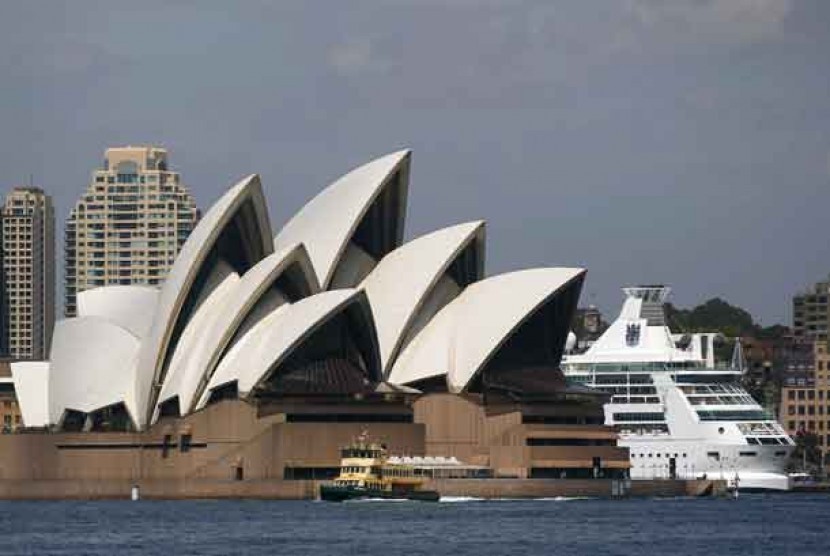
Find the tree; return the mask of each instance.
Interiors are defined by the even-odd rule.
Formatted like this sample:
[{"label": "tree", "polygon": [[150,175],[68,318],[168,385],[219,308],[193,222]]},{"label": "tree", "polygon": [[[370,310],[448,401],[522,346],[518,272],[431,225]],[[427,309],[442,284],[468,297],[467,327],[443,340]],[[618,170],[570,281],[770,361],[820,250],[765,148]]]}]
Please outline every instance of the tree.
[{"label": "tree", "polygon": [[670,328],[677,332],[719,332],[729,338],[749,336],[761,339],[774,339],[783,337],[789,333],[789,328],[783,325],[777,324],[767,327],[763,327],[755,322],[751,314],[742,308],[734,306],[719,298],[712,298],[691,309],[678,309],[670,303],[665,305],[667,322]]},{"label": "tree", "polygon": [[666,311],[668,323],[673,330],[685,332],[708,332],[715,331],[723,333],[726,337],[734,337],[754,334],[761,328],[754,323],[752,316],[745,310],[730,304],[719,298],[713,298],[690,310],[678,309],[671,304],[666,304]]},{"label": "tree", "polygon": [[[795,442],[795,447],[787,467],[790,471],[795,470],[806,472],[815,472],[821,466],[821,453],[819,445],[820,444],[818,436],[811,432],[801,430],[797,432],[794,438]],[[805,463],[807,468],[805,469]]]}]

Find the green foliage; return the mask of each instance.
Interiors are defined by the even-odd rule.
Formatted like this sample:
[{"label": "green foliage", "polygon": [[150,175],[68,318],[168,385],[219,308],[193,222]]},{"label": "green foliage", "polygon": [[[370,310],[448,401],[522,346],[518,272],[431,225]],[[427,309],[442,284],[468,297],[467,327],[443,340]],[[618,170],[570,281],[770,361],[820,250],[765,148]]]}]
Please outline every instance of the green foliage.
[{"label": "green foliage", "polygon": [[741,308],[733,306],[719,298],[714,298],[689,310],[676,308],[671,304],[666,304],[666,312],[670,328],[677,331],[691,332],[718,331],[729,337],[741,336],[754,332],[757,328],[750,314]]},{"label": "green foliage", "polygon": [[819,469],[821,462],[821,453],[819,445],[819,439],[816,434],[804,431],[794,435],[795,446],[788,464],[788,469],[792,471],[800,471],[816,473]]},{"label": "green foliage", "polygon": [[750,336],[762,339],[771,339],[783,337],[788,331],[788,327],[778,324],[767,327],[763,327],[755,323],[751,314],[739,307],[734,306],[719,298],[713,298],[691,309],[680,309],[667,302],[665,307],[667,320],[670,328],[676,332],[719,332],[730,338],[742,336]]}]

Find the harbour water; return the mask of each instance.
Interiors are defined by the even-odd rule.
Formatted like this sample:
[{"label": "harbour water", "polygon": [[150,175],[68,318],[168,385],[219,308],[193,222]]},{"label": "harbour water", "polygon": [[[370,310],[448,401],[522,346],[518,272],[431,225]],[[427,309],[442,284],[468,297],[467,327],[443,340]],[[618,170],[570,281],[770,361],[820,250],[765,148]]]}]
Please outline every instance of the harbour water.
[{"label": "harbour water", "polygon": [[364,501],[346,503],[259,501],[198,501],[0,502],[0,534],[4,555],[78,554],[131,556],[148,554],[205,555],[316,554],[407,555],[558,555],[732,555],[790,554],[826,556],[830,551],[827,516],[830,505],[828,495],[745,495],[738,499],[633,499],[625,500],[571,499],[482,501],[469,499],[451,499],[437,503]]}]

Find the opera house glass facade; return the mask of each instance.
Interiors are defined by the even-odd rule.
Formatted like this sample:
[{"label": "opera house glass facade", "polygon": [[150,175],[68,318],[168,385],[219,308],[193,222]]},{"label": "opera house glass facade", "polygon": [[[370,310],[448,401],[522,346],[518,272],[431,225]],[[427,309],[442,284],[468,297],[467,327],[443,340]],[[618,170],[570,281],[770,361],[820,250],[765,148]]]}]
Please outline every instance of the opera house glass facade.
[{"label": "opera house glass facade", "polygon": [[[274,235],[259,177],[251,174],[231,187],[207,212],[186,241],[162,286],[112,285],[78,293],[77,316],[57,323],[49,361],[13,364],[12,372],[26,428],[52,431],[36,450],[57,450],[56,466],[69,465],[60,458],[77,444],[79,454],[102,450],[99,461],[135,470],[138,456],[140,474],[224,476],[229,465],[246,469],[233,476],[289,479],[326,477],[338,463],[337,447],[363,428],[387,441],[392,451],[461,457],[517,477],[582,476],[602,458],[601,473],[627,468],[627,451],[617,448],[613,431],[602,426],[601,394],[565,384],[559,363],[585,274],[580,268],[542,268],[485,276],[485,226],[479,221],[457,224],[403,243],[411,153],[405,150],[383,156],[342,176],[312,199]],[[105,453],[105,446],[124,438],[119,452]],[[504,443],[519,444],[512,454],[492,447]],[[188,459],[171,466],[171,452]],[[140,455],[130,455],[130,445],[144,449]]]}]

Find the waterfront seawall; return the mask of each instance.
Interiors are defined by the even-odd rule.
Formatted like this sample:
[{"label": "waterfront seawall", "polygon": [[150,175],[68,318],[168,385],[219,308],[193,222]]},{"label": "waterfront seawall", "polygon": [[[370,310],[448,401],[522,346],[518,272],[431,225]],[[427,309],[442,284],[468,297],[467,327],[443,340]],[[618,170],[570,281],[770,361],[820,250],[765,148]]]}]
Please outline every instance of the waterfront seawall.
[{"label": "waterfront seawall", "polygon": [[[246,499],[303,500],[317,499],[320,482],[309,480],[246,480],[242,481],[224,480],[185,479],[181,480],[143,480],[138,483],[141,499]],[[424,488],[437,490],[445,497],[466,497],[487,499],[508,498],[606,497],[617,496],[612,480],[544,479],[446,479],[430,481]],[[129,499],[134,482],[127,480],[0,480],[0,499],[13,500],[118,499]],[[721,481],[705,480],[685,481],[655,480],[651,481],[632,481],[624,497],[673,497],[723,494],[726,485]]]},{"label": "waterfront seawall", "polygon": [[[456,479],[430,481],[424,488],[435,489],[443,496],[486,498],[540,498],[585,496],[590,497],[647,497],[654,496],[663,497],[717,495],[725,493],[725,482],[709,480],[665,480],[619,481],[600,479]],[[619,490],[624,485],[625,489]]]}]

